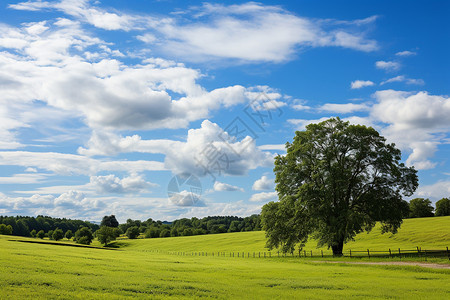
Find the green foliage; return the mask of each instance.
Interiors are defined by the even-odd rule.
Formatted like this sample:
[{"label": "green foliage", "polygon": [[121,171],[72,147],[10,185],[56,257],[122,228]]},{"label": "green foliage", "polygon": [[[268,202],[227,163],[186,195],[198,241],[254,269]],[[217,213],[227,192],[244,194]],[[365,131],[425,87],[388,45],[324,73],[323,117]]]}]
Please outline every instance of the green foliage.
[{"label": "green foliage", "polygon": [[13,229],[11,225],[0,224],[0,234],[5,235],[11,235],[13,231]]},{"label": "green foliage", "polygon": [[419,198],[415,198],[410,201],[409,206],[410,212],[409,217],[412,218],[432,217],[434,216],[433,212],[434,208],[431,204],[432,203],[429,199]]},{"label": "green foliage", "polygon": [[436,211],[435,215],[438,216],[450,216],[450,199],[446,198],[442,198],[442,199],[436,202]]},{"label": "green foliage", "polygon": [[36,237],[36,233],[37,233],[35,229],[33,229],[30,233],[31,237],[35,238]]},{"label": "green foliage", "polygon": [[320,123],[308,125],[305,131],[297,131],[293,143],[286,143],[287,152],[286,156],[277,156],[275,160],[276,189],[280,198],[279,202],[266,204],[262,210],[261,218],[267,237],[267,247],[272,248],[281,247],[284,252],[292,252],[297,244],[302,248],[310,236],[317,238],[319,244],[331,247],[336,255],[341,255],[344,243],[352,240],[358,233],[372,230],[377,220],[382,222],[382,232],[396,232],[402,223],[402,217],[407,210],[407,204],[401,196],[410,196],[418,186],[416,171],[400,162],[401,152],[392,144],[387,144],[385,138],[372,128],[360,125],[351,125],[336,117]]},{"label": "green foliage", "polygon": [[139,236],[140,232],[139,227],[135,226],[128,228],[125,234],[129,239],[135,239]]},{"label": "green foliage", "polygon": [[156,227],[150,227],[145,231],[144,236],[146,238],[158,238],[160,235],[160,230]]},{"label": "green foliage", "polygon": [[164,229],[160,232],[160,236],[161,238],[170,237],[170,230],[168,229]]},{"label": "green foliage", "polygon": [[43,239],[45,237],[45,233],[44,230],[39,230],[41,231],[38,231],[36,236],[41,239]]},{"label": "green foliage", "polygon": [[58,229],[55,229],[52,235],[52,239],[57,241],[62,239],[63,237],[64,239],[64,233],[61,229],[57,228]]},{"label": "green foliage", "polygon": [[118,228],[116,228],[105,226],[101,226],[99,230],[97,230],[95,234],[96,234],[98,241],[105,246],[111,242],[111,241],[116,240]]},{"label": "green foliage", "polygon": [[65,238],[69,240],[72,239],[73,235],[73,232],[71,230],[67,230],[65,234]]},{"label": "green foliage", "polygon": [[81,228],[75,232],[75,241],[80,244],[84,244],[88,245],[92,243],[93,237],[93,235],[91,229],[87,227],[83,227]]},{"label": "green foliage", "polygon": [[46,235],[49,239],[53,239],[53,234],[54,230],[49,230]]},{"label": "green foliage", "polygon": [[41,230],[45,232],[59,228],[65,232],[68,230],[72,230],[73,233],[81,227],[88,227],[95,231],[100,227],[97,225],[89,222],[78,220],[74,220],[63,218],[54,218],[40,215],[36,217],[18,216],[14,217],[0,216],[0,224],[11,225],[13,229],[12,235],[19,236],[31,236],[31,231],[35,230],[37,232]]},{"label": "green foliage", "polygon": [[110,216],[104,216],[101,222],[101,225],[99,226],[117,227],[119,226],[119,224],[114,214]]}]

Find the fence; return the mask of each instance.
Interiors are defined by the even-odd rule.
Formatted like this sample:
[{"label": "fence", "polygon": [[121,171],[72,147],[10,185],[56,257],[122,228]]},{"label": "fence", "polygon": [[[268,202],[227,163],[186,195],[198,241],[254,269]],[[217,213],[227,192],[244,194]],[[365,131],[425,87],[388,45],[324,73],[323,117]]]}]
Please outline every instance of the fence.
[{"label": "fence", "polygon": [[[150,252],[154,252],[184,256],[209,256],[214,257],[249,258],[261,258],[284,257],[297,257],[301,258],[310,257],[333,257],[333,254],[329,251],[325,251],[321,250],[313,251],[300,250],[292,253],[273,252],[269,251],[263,252],[249,252],[239,251],[241,252],[231,251],[227,252],[221,251],[212,252],[202,251],[161,251],[157,250]],[[416,249],[404,249],[372,250],[368,249],[364,250],[350,250],[342,252],[344,257],[355,258],[371,257],[390,258],[398,258],[415,257],[430,258],[434,257],[439,258],[447,257],[450,261],[450,251],[447,246],[446,249],[427,249],[425,250],[417,246]]]}]

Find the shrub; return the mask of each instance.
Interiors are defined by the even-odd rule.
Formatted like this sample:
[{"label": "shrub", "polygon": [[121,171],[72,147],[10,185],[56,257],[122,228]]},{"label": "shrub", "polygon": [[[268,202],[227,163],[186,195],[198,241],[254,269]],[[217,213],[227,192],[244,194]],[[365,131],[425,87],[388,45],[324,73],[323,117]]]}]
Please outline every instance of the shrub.
[{"label": "shrub", "polygon": [[160,233],[160,237],[164,238],[165,237],[170,237],[170,230],[166,229],[162,230]]},{"label": "shrub", "polygon": [[56,231],[55,229],[52,235],[52,239],[57,241],[62,239],[63,237],[64,239],[64,233],[61,229],[57,228]]},{"label": "shrub", "polygon": [[126,236],[130,239],[135,239],[139,236],[140,232],[139,227],[135,226],[131,226],[133,227],[128,228],[125,234],[126,234]]},{"label": "shrub", "polygon": [[45,237],[45,233],[44,230],[40,230],[37,234],[36,236],[41,239],[43,239]]},{"label": "shrub", "polygon": [[87,227],[83,227],[76,231],[75,236],[75,240],[77,243],[84,244],[88,244],[88,245],[92,243],[93,237],[92,230]]},{"label": "shrub", "polygon": [[71,230],[67,230],[67,232],[65,234],[65,238],[69,239],[68,240],[72,239],[73,236],[73,232]]},{"label": "shrub", "polygon": [[5,235],[11,235],[13,231],[13,229],[11,225],[0,224],[0,234]]}]

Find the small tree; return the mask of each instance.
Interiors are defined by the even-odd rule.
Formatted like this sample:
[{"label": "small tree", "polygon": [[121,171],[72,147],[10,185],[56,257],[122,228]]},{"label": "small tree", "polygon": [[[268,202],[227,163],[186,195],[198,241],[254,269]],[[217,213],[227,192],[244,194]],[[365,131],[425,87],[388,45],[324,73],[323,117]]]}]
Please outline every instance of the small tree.
[{"label": "small tree", "polygon": [[57,228],[56,231],[55,229],[52,235],[52,239],[56,241],[61,240],[63,237],[64,239],[64,233],[61,229]]},{"label": "small tree", "polygon": [[116,218],[115,215],[110,215],[112,216],[104,216],[101,222],[101,226],[116,227],[120,226],[119,225],[119,223]]},{"label": "small tree", "polygon": [[37,234],[37,236],[38,238],[43,239],[45,237],[45,233],[44,230],[40,230]]},{"label": "small tree", "polygon": [[128,228],[125,234],[126,234],[126,236],[130,239],[135,239],[139,236],[140,232],[139,227],[135,226],[131,226],[133,227]]},{"label": "small tree", "polygon": [[0,224],[0,234],[5,235],[12,235],[13,229],[11,225]]},{"label": "small tree", "polygon": [[53,233],[54,231],[53,230],[49,230],[47,233],[47,237],[50,239],[53,239]]},{"label": "small tree", "polygon": [[115,229],[117,228],[114,228],[106,226],[101,226],[99,230],[96,231],[96,235],[99,242],[105,246],[111,242],[112,241],[116,239],[116,234]]},{"label": "small tree", "polygon": [[435,215],[438,216],[450,216],[450,199],[446,198],[442,198],[442,199],[436,202],[436,211]]},{"label": "small tree", "polygon": [[65,238],[69,240],[72,239],[73,235],[73,232],[71,230],[67,230],[65,234]]},{"label": "small tree", "polygon": [[432,203],[429,199],[419,198],[415,198],[410,201],[410,206],[409,204],[410,210],[410,218],[434,217],[433,211],[434,209],[431,203]]},{"label": "small tree", "polygon": [[75,236],[75,241],[80,244],[87,244],[87,245],[91,244],[93,239],[93,235],[91,229],[87,227],[83,227],[76,231]]},{"label": "small tree", "polygon": [[35,229],[33,229],[30,233],[31,237],[35,238],[37,233]]}]

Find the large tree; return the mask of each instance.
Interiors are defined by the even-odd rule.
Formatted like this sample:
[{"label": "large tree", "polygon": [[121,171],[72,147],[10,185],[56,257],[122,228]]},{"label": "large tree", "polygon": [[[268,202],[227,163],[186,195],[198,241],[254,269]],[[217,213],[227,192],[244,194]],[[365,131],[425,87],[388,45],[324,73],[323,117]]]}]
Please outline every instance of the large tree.
[{"label": "large tree", "polygon": [[101,222],[101,226],[116,227],[120,226],[119,225],[119,223],[116,218],[115,215],[112,215],[108,216],[104,216]]},{"label": "large tree", "polygon": [[393,144],[389,144],[374,128],[358,125],[352,125],[336,117],[320,123],[308,125],[305,131],[297,131],[293,142],[286,144],[287,154],[275,158],[276,189],[279,197],[279,202],[270,202],[263,207],[261,216],[263,228],[266,232],[267,245],[270,249],[280,247],[285,252],[292,252],[297,244],[302,248],[310,236],[318,240],[318,246],[326,245],[332,248],[334,255],[342,255],[343,245],[364,230],[370,231],[377,221],[381,222],[382,233],[389,232],[396,233],[402,222],[402,218],[408,211],[407,201],[402,200],[402,196],[410,196],[418,186],[416,171],[400,162],[402,153]]},{"label": "large tree", "polygon": [[435,215],[438,216],[450,216],[450,199],[448,198],[442,198],[442,199],[436,202],[436,206]]}]

